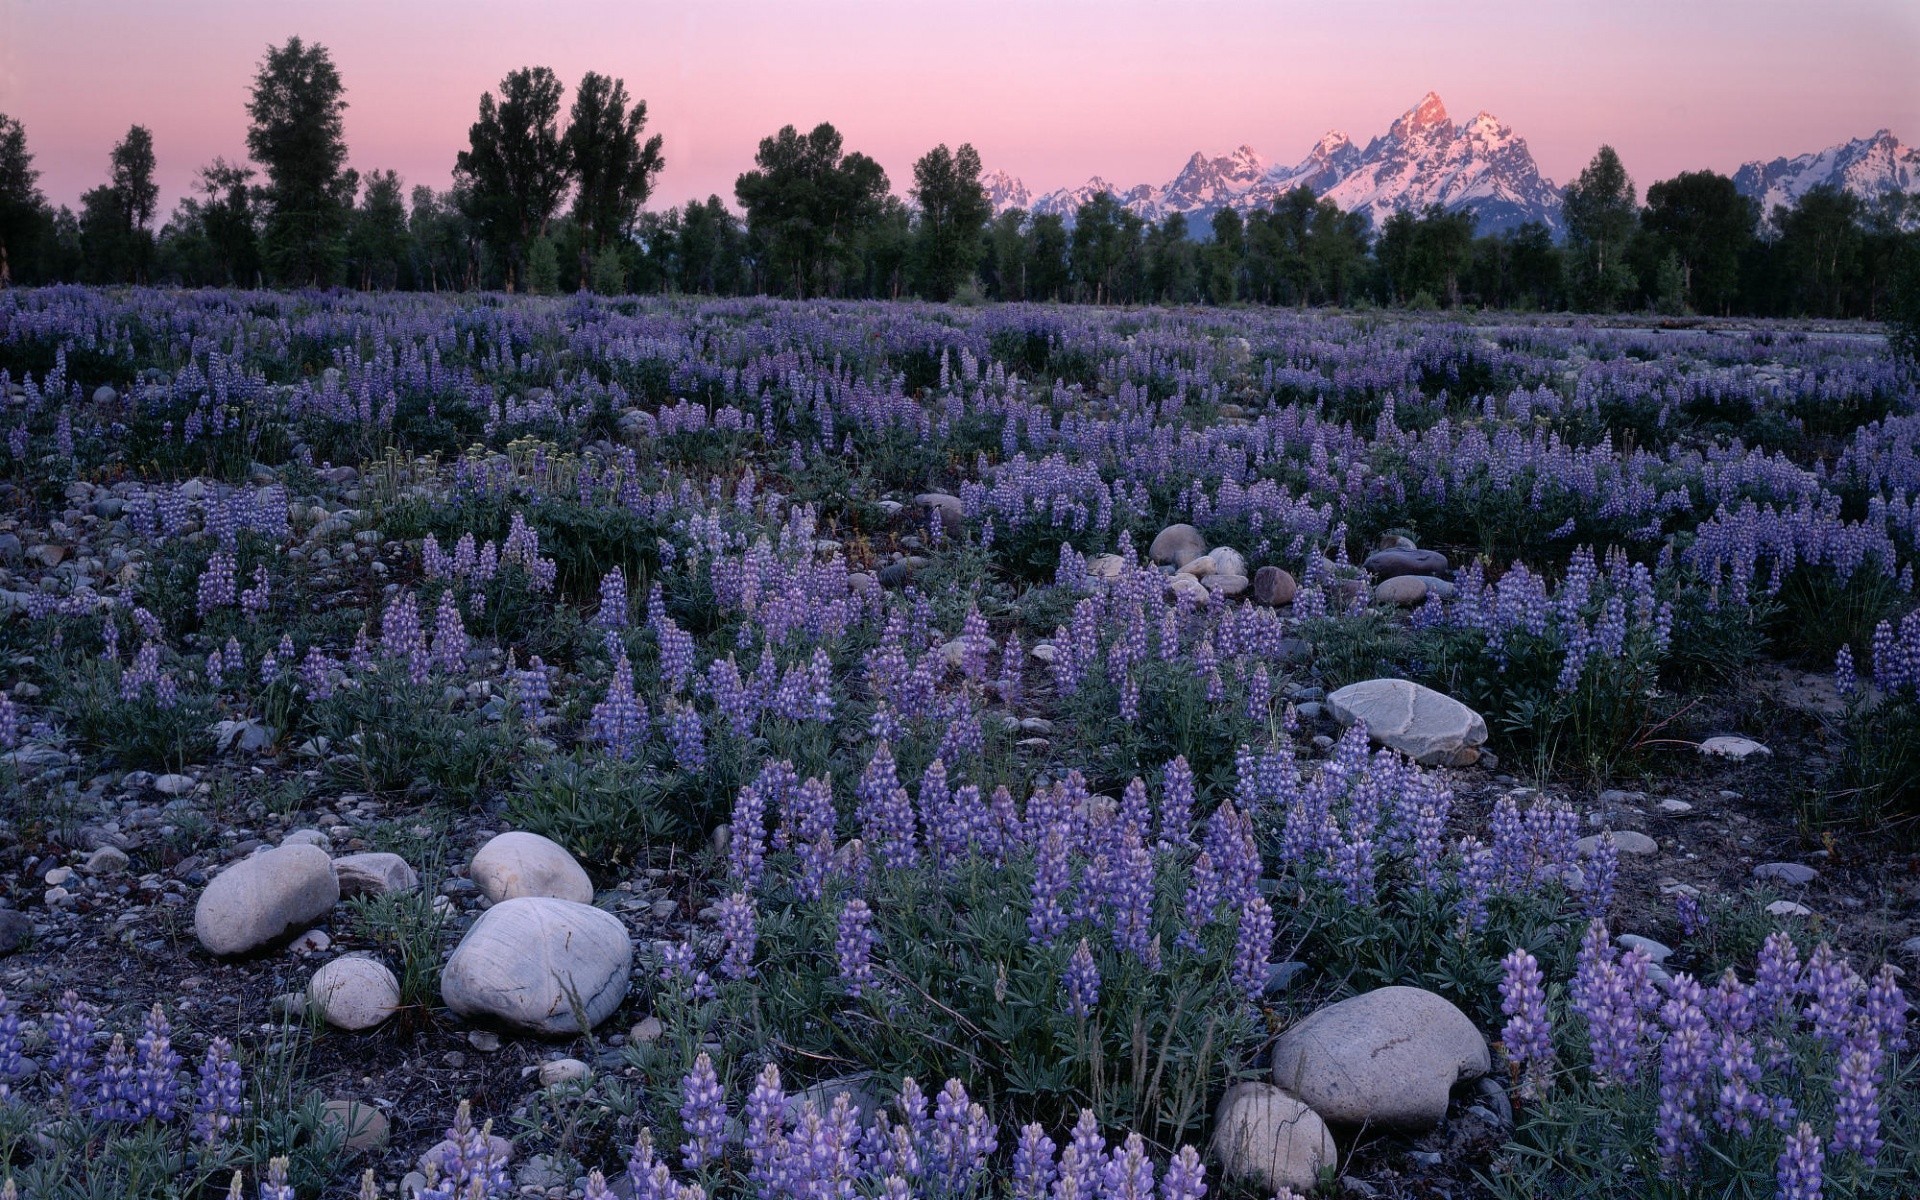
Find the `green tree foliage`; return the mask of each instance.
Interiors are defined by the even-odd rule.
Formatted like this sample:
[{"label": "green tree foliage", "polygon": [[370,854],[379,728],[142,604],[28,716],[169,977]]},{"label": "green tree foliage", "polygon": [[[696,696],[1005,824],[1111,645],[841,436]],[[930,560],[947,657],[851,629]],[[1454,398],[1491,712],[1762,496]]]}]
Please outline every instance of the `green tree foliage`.
[{"label": "green tree foliage", "polygon": [[989,298],[1002,301],[1022,301],[1028,298],[1028,213],[1015,207],[993,218],[986,231],[983,270],[983,281]]},{"label": "green tree foliage", "polygon": [[21,258],[28,242],[40,224],[44,201],[37,187],[38,174],[27,148],[24,128],[19,121],[0,113],[0,288],[12,283],[12,266],[15,259]]},{"label": "green tree foliage", "polygon": [[1186,304],[1197,300],[1199,279],[1197,247],[1189,237],[1186,214],[1176,212],[1168,215],[1147,234],[1146,252],[1148,268],[1147,299],[1155,303]]},{"label": "green tree foliage", "polygon": [[991,205],[980,180],[982,165],[977,151],[969,143],[952,152],[942,143],[914,163],[914,185],[910,193],[918,209],[912,244],[914,273],[921,296],[940,301],[950,300],[963,282],[971,278],[982,253],[982,230],[992,215]]},{"label": "green tree foliage", "polygon": [[677,292],[710,295],[733,295],[748,290],[747,238],[739,220],[729,211],[717,195],[710,195],[705,202],[691,201],[680,209],[670,210],[648,238],[649,256],[658,263],[662,285]]},{"label": "green tree foliage", "polygon": [[580,235],[581,273],[595,275],[603,283],[610,282],[613,267],[601,268],[598,261],[611,247],[629,237],[641,207],[651,193],[655,177],[663,167],[662,138],[658,134],[643,140],[647,121],[645,100],[630,101],[622,80],[588,72],[577,87],[565,136],[566,153],[577,184],[572,213]]},{"label": "green tree foliage", "polygon": [[1906,239],[1897,256],[1887,323],[1890,345],[1895,354],[1920,365],[1920,235]]},{"label": "green tree foliage", "polygon": [[352,215],[347,241],[346,254],[349,283],[364,290],[388,290],[399,286],[404,272],[410,269],[408,250],[409,233],[408,212],[401,179],[393,170],[371,172],[367,177],[360,203]]},{"label": "green tree foliage", "polygon": [[1604,144],[1567,190],[1563,206],[1576,298],[1583,306],[1596,311],[1611,311],[1636,286],[1627,262],[1627,253],[1637,222],[1636,189],[1613,147]]},{"label": "green tree foliage", "polygon": [[435,291],[478,287],[480,247],[459,197],[452,193],[436,193],[426,185],[417,185],[412,189],[407,220],[409,275],[412,287]]},{"label": "green tree foliage", "polygon": [[248,109],[251,122],[247,140],[250,156],[264,168],[267,181],[262,198],[266,209],[263,249],[266,265],[275,280],[292,287],[330,284],[339,262],[341,237],[357,186],[357,176],[345,167],[347,152],[343,134],[344,87],[326,47],[293,37],[282,47],[270,47],[255,76]]},{"label": "green tree foliage", "polygon": [[1071,270],[1081,299],[1096,304],[1116,303],[1131,298],[1123,294],[1127,283],[1126,266],[1137,254],[1136,246],[1140,225],[1139,218],[1121,206],[1111,194],[1103,192],[1093,196],[1077,208],[1070,244]]},{"label": "green tree foliage", "polygon": [[1758,214],[1754,202],[1739,193],[1730,178],[1710,171],[1687,172],[1649,186],[1641,224],[1664,256],[1671,253],[1678,263],[1681,287],[1687,306],[1696,312],[1723,314],[1730,311],[1739,294],[1741,261],[1755,235]]},{"label": "green tree foliage", "polygon": [[1476,254],[1474,238],[1475,217],[1471,211],[1448,212],[1434,204],[1418,216],[1404,210],[1394,212],[1384,224],[1377,251],[1389,298],[1402,303],[1444,303],[1451,306],[1462,302],[1462,283],[1474,269]]},{"label": "green tree foliage", "polygon": [[558,126],[564,87],[547,67],[530,67],[511,72],[500,82],[498,101],[490,91],[480,98],[478,119],[469,128],[469,147],[456,155],[456,190],[466,214],[502,263],[507,291],[523,284],[531,242],[544,235],[568,188],[570,180],[569,145]]},{"label": "green tree foliage", "polygon": [[822,123],[803,136],[791,124],[759,143],[755,167],[736,180],[735,196],[746,211],[749,232],[756,242],[764,286],[797,297],[833,294],[846,277],[858,273],[857,246],[860,236],[881,218],[889,185],[881,165],[864,154],[844,152],[841,134],[830,124]]},{"label": "green tree foliage", "polygon": [[1802,314],[1834,317],[1843,315],[1848,285],[1862,252],[1863,234],[1859,221],[1863,209],[1857,197],[1824,183],[1807,190],[1792,207],[1776,206],[1773,222],[1779,231],[1777,249],[1790,289],[1792,310]]},{"label": "green tree foliage", "polygon": [[1239,212],[1230,208],[1224,208],[1215,214],[1211,222],[1212,240],[1202,252],[1202,268],[1207,299],[1214,304],[1230,303],[1244,298],[1247,290],[1247,247],[1245,221]]},{"label": "green tree foliage", "polygon": [[136,124],[111,152],[109,184],[91,190],[82,197],[81,243],[85,274],[90,281],[110,283],[146,281],[154,260],[154,232],[151,228],[158,190],[154,180],[155,159],[150,131]]},{"label": "green tree foliage", "polygon": [[257,286],[261,276],[253,169],[218,158],[197,173],[194,194],[184,198],[160,234],[155,271],[161,279],[190,286]]},{"label": "green tree foliage", "polygon": [[1028,235],[1029,249],[1027,275],[1028,298],[1036,300],[1059,300],[1065,296],[1071,280],[1068,259],[1070,240],[1063,218],[1058,213],[1036,214],[1031,220]]}]

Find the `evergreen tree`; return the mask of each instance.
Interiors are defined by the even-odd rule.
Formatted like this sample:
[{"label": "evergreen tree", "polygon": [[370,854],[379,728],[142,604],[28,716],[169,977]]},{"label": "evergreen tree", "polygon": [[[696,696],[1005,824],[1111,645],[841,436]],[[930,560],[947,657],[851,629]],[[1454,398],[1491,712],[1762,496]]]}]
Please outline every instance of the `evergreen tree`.
[{"label": "evergreen tree", "polygon": [[1636,286],[1626,262],[1629,245],[1637,223],[1636,189],[1613,148],[1604,144],[1567,190],[1563,209],[1578,301],[1594,311],[1610,311]]},{"label": "evergreen tree", "polygon": [[1240,213],[1232,208],[1222,208],[1211,220],[1212,239],[1202,252],[1206,296],[1210,303],[1221,304],[1230,303],[1243,298],[1245,286],[1246,253],[1245,222]]},{"label": "evergreen tree", "polygon": [[1857,267],[1862,246],[1861,205],[1857,197],[1828,183],[1809,188],[1792,207],[1776,206],[1773,224],[1779,231],[1778,250],[1794,297],[1793,312],[1836,318],[1845,314],[1848,288]]},{"label": "evergreen tree", "polygon": [[979,155],[970,144],[964,144],[954,153],[941,143],[914,163],[914,186],[910,194],[920,210],[913,234],[913,252],[919,294],[939,302],[951,299],[962,282],[971,277],[980,257],[982,230],[993,213],[980,178],[982,167]]},{"label": "evergreen tree", "polygon": [[345,167],[347,152],[343,135],[344,87],[326,47],[293,37],[282,47],[270,47],[256,74],[248,108],[252,123],[248,135],[249,152],[266,173],[264,257],[275,280],[295,287],[330,284],[340,259],[341,237],[357,186],[357,176]]},{"label": "evergreen tree", "polygon": [[1026,277],[1028,299],[1060,300],[1066,293],[1071,279],[1068,259],[1070,240],[1063,218],[1057,213],[1036,214],[1029,223]]},{"label": "evergreen tree", "polygon": [[1002,301],[1022,301],[1028,298],[1027,281],[1028,266],[1027,213],[1021,209],[1011,209],[1000,214],[990,223],[986,236],[985,271],[987,291],[990,298]]},{"label": "evergreen tree", "polygon": [[369,173],[359,207],[352,213],[346,251],[349,284],[364,290],[389,290],[400,285],[403,268],[407,267],[409,234],[408,217],[402,181],[395,171]]},{"label": "evergreen tree", "polygon": [[630,102],[622,80],[588,72],[582,79],[575,94],[564,142],[577,184],[572,215],[579,228],[582,271],[586,275],[590,258],[595,263],[591,272],[610,285],[612,267],[602,268],[598,261],[610,248],[629,237],[640,208],[651,193],[655,177],[664,166],[661,135],[642,140],[648,117],[644,99]]},{"label": "evergreen tree", "polygon": [[524,284],[530,243],[545,235],[570,183],[569,146],[558,125],[564,87],[548,67],[532,67],[511,72],[500,82],[498,101],[490,91],[480,98],[478,119],[469,128],[469,147],[456,155],[455,178],[465,213],[503,264],[505,286],[509,292]]}]

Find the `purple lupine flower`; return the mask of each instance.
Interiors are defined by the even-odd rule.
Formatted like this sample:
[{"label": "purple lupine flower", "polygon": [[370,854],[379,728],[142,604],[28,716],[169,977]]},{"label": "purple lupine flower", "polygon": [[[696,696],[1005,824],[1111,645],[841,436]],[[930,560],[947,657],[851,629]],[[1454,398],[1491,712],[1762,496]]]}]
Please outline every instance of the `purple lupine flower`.
[{"label": "purple lupine flower", "polygon": [[690,773],[700,773],[708,764],[704,723],[697,710],[690,704],[669,701],[671,708],[667,734],[668,740],[673,749],[676,766]]},{"label": "purple lupine flower", "polygon": [[1197,857],[1191,870],[1189,884],[1183,901],[1182,914],[1182,927],[1176,939],[1177,945],[1195,952],[1200,949],[1199,933],[1213,921],[1220,902],[1219,874],[1213,868],[1211,856],[1203,851]]},{"label": "purple lupine flower", "polygon": [[1851,699],[1857,694],[1858,682],[1854,659],[1850,646],[1843,644],[1836,653],[1835,672],[1835,688],[1838,695],[1845,699]]},{"label": "purple lupine flower", "polygon": [[698,1170],[719,1157],[722,1151],[726,1115],[723,1091],[709,1055],[703,1051],[697,1058],[692,1069],[682,1080],[682,1104],[679,1111],[685,1138],[682,1148],[683,1165],[690,1170]]},{"label": "purple lupine flower", "polygon": [[1756,1120],[1765,1120],[1770,1112],[1769,1102],[1759,1089],[1762,1079],[1761,1069],[1756,1060],[1752,1040],[1727,1028],[1721,1033],[1717,1056],[1722,1080],[1715,1109],[1715,1119],[1721,1130],[1735,1132],[1741,1137],[1752,1136]]},{"label": "purple lupine flower", "polygon": [[1580,873],[1583,911],[1591,919],[1605,917],[1612,906],[1619,867],[1619,849],[1610,831],[1604,831],[1596,840],[1593,850],[1587,854]]},{"label": "purple lupine flower", "polygon": [[1711,1030],[1700,1004],[1702,989],[1689,975],[1675,975],[1666,1003],[1661,1007],[1660,1018],[1666,1032],[1661,1047],[1660,1099],[1657,1114],[1656,1138],[1666,1170],[1671,1173],[1691,1158],[1702,1132],[1697,1106],[1705,1090],[1710,1063]]},{"label": "purple lupine flower", "polygon": [[736,981],[745,979],[753,974],[752,961],[757,942],[757,919],[754,903],[746,893],[735,892],[719,903],[717,916],[719,928],[726,948],[718,968],[723,976]]},{"label": "purple lupine flower", "polygon": [[523,719],[530,723],[539,723],[545,715],[545,704],[552,699],[553,672],[539,655],[532,655],[525,669],[514,672],[512,676],[514,694],[519,703]]},{"label": "purple lupine flower", "polygon": [[72,1112],[79,1112],[84,1107],[95,1073],[92,1041],[97,1027],[93,1006],[80,1000],[76,992],[70,989],[63,994],[60,1005],[48,1020],[48,1035],[52,1048],[48,1068],[55,1081],[55,1087]]},{"label": "purple lupine flower", "polygon": [[0,751],[12,751],[18,748],[19,740],[19,717],[17,708],[11,696],[4,691],[0,691]]},{"label": "purple lupine flower", "polygon": [[743,1114],[743,1147],[749,1155],[751,1180],[762,1189],[772,1188],[779,1176],[779,1153],[785,1145],[788,1110],[778,1067],[770,1063],[763,1068],[747,1100]]},{"label": "purple lupine flower", "polygon": [[1689,937],[1696,937],[1705,932],[1708,924],[1708,918],[1696,895],[1689,891],[1676,891],[1673,895],[1675,914],[1684,934]]},{"label": "purple lupine flower", "polygon": [[243,1086],[240,1065],[233,1056],[231,1044],[225,1038],[215,1038],[209,1045],[205,1056],[198,1069],[198,1082],[194,1107],[193,1135],[196,1142],[210,1146],[220,1143],[234,1127],[244,1111]]},{"label": "purple lupine flower", "polygon": [[252,587],[240,593],[239,605],[243,613],[257,615],[265,611],[271,603],[271,582],[269,572],[265,566],[257,566],[254,571]]},{"label": "purple lupine flower", "polygon": [[1835,1103],[1835,1126],[1830,1148],[1834,1154],[1853,1152],[1869,1165],[1875,1161],[1883,1142],[1880,1136],[1881,1122],[1879,1088],[1881,1049],[1869,1036],[1868,1044],[1852,1046],[1844,1054],[1834,1083]]},{"label": "purple lupine flower", "polygon": [[635,693],[631,663],[624,652],[618,656],[605,697],[594,707],[590,724],[591,736],[603,745],[617,758],[630,759],[637,754],[646,737],[649,721],[646,705]]},{"label": "purple lupine flower", "polygon": [[[1057,1147],[1039,1123],[1030,1123],[1021,1129],[1012,1164],[1012,1200],[1045,1200],[1058,1174],[1056,1165]],[[1201,1200],[1198,1195],[1182,1200]]]},{"label": "purple lupine flower", "polygon": [[1905,1051],[1909,1045],[1907,1026],[1911,1004],[1897,982],[1895,970],[1891,964],[1883,964],[1867,992],[1864,1006],[1868,1024],[1887,1049],[1897,1053]]},{"label": "purple lupine flower", "polygon": [[1813,1023],[1815,1036],[1837,1053],[1848,1041],[1854,1026],[1857,1010],[1866,990],[1865,984],[1846,961],[1836,954],[1828,943],[1820,942],[1808,960],[1806,974],[1807,1001],[1804,1014]]},{"label": "purple lupine flower", "polygon": [[1787,1139],[1785,1147],[1777,1162],[1776,1170],[1777,1200],[1822,1200],[1824,1157],[1820,1140],[1810,1124],[1803,1121]]},{"label": "purple lupine flower", "polygon": [[1064,832],[1058,825],[1046,830],[1036,847],[1034,862],[1035,875],[1031,888],[1031,901],[1027,922],[1031,943],[1050,947],[1067,926],[1067,915],[1063,900],[1071,881],[1071,869]]},{"label": "purple lupine flower", "polygon": [[143,1030],[136,1044],[134,1115],[136,1119],[152,1119],[164,1124],[171,1121],[178,1103],[179,1089],[178,1073],[182,1064],[181,1056],[173,1050],[170,1040],[170,1025],[157,1002],[144,1021]]},{"label": "purple lupine flower", "polygon": [[1087,939],[1082,937],[1063,972],[1062,984],[1066,995],[1068,1012],[1077,1019],[1086,1017],[1098,1004],[1101,978]]},{"label": "purple lupine flower", "polygon": [[420,1193],[421,1200],[498,1200],[510,1193],[511,1183],[506,1171],[507,1150],[496,1145],[491,1133],[491,1121],[477,1128],[472,1122],[470,1102],[462,1100],[450,1127],[445,1131],[444,1145],[431,1152],[427,1163],[429,1176],[439,1176],[432,1185]]},{"label": "purple lupine flower", "polygon": [[638,1131],[627,1161],[626,1174],[634,1200],[674,1200],[674,1183],[669,1165],[658,1157],[654,1147],[652,1130],[644,1127]]},{"label": "purple lupine flower", "polygon": [[1520,1077],[1522,1097],[1533,1100],[1539,1096],[1550,1072],[1554,1051],[1546,1010],[1542,974],[1534,955],[1517,947],[1502,960],[1503,977],[1499,987],[1502,999],[1501,1010],[1508,1018],[1502,1030],[1501,1039],[1507,1056]]},{"label": "purple lupine flower", "polygon": [[1257,1004],[1265,991],[1270,967],[1270,959],[1275,929],[1275,919],[1269,904],[1263,896],[1255,895],[1243,902],[1239,918],[1231,969],[1231,982],[1250,1004]]},{"label": "purple lupine flower", "polygon": [[135,1118],[136,1083],[133,1059],[126,1046],[123,1035],[115,1032],[103,1062],[94,1079],[91,1106],[93,1114],[100,1120],[111,1123],[131,1123]]},{"label": "purple lupine flower", "polygon": [[1160,961],[1158,941],[1152,927],[1154,892],[1154,872],[1152,858],[1137,832],[1128,830],[1114,867],[1108,899],[1112,909],[1112,929],[1115,946],[1126,951],[1151,969],[1157,969]]},{"label": "purple lupine flower", "polygon": [[469,648],[469,639],[457,605],[450,589],[442,592],[437,609],[431,655],[432,665],[447,674],[457,674],[464,671],[466,658]]},{"label": "purple lupine flower", "polygon": [[1071,1187],[1072,1194],[1091,1200],[1096,1197],[1102,1166],[1108,1149],[1097,1120],[1091,1110],[1083,1108],[1072,1132],[1072,1138],[1062,1151],[1060,1166],[1062,1187]]},{"label": "purple lupine flower", "polygon": [[1194,793],[1194,777],[1190,766],[1183,755],[1169,762],[1164,771],[1162,800],[1158,833],[1159,844],[1162,848],[1191,847],[1193,843],[1192,832]]},{"label": "purple lupine flower", "polygon": [[615,1200],[615,1195],[602,1172],[596,1169],[588,1173],[584,1187],[583,1200]]},{"label": "purple lupine flower", "polygon": [[1155,1200],[1155,1169],[1147,1153],[1144,1141],[1136,1131],[1128,1134],[1123,1143],[1112,1150],[1102,1170],[1101,1193],[1103,1200]]},{"label": "purple lupine flower", "polygon": [[1170,1159],[1160,1185],[1161,1200],[1202,1200],[1208,1191],[1204,1162],[1198,1152],[1190,1145],[1183,1145],[1178,1153]]},{"label": "purple lupine flower", "polygon": [[288,1179],[289,1159],[283,1156],[270,1158],[265,1174],[260,1181],[258,1192],[259,1200],[295,1200],[295,1193]]},{"label": "purple lupine flower", "polygon": [[877,936],[871,927],[872,911],[864,900],[857,897],[849,900],[843,908],[837,922],[835,948],[840,980],[848,996],[858,998],[875,981],[871,955]]},{"label": "purple lupine flower", "polygon": [[1776,930],[1765,939],[1758,957],[1752,994],[1757,1021],[1770,1021],[1793,1006],[1796,999],[1804,989],[1802,969],[1797,948],[1786,931]]},{"label": "purple lupine flower", "polygon": [[24,1073],[23,1039],[18,1015],[4,991],[0,991],[0,1104],[5,1104],[12,1098],[12,1083]]},{"label": "purple lupine flower", "polygon": [[737,794],[732,814],[728,849],[729,863],[729,879],[746,891],[757,890],[764,869],[766,826],[764,797],[756,780],[741,788]]},{"label": "purple lupine flower", "polygon": [[204,619],[220,609],[232,606],[236,599],[236,566],[233,556],[223,551],[217,551],[211,556],[197,583],[196,608],[197,615]]},{"label": "purple lupine flower", "polygon": [[937,1187],[953,1195],[965,1194],[983,1173],[998,1144],[992,1120],[981,1105],[971,1101],[959,1079],[950,1079],[936,1097],[933,1125],[925,1140],[928,1177]]},{"label": "purple lupine flower", "polygon": [[628,625],[628,589],[622,568],[616,565],[602,577],[599,587],[599,604],[593,623],[595,627],[612,630],[625,629]]}]

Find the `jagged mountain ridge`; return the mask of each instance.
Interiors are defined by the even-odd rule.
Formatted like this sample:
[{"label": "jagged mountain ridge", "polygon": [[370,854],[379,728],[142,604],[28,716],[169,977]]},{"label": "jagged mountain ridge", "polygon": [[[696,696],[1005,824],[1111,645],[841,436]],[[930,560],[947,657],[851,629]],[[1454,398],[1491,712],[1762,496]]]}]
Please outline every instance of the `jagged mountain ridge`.
[{"label": "jagged mountain ridge", "polygon": [[1869,137],[1855,139],[1812,153],[1744,164],[1734,175],[1735,188],[1758,201],[1762,218],[1770,222],[1776,205],[1790,206],[1810,189],[1821,184],[1833,184],[1874,206],[1891,193],[1906,199],[1905,227],[1920,228],[1920,147],[1907,146],[1884,128]]},{"label": "jagged mountain ridge", "polygon": [[1551,182],[1540,175],[1524,140],[1486,112],[1456,126],[1437,95],[1430,93],[1362,148],[1341,132],[1328,132],[1298,164],[1272,166],[1247,145],[1215,158],[1196,151],[1172,180],[1161,186],[1142,184],[1122,191],[1098,175],[1083,185],[1034,196],[1021,181],[1000,170],[985,180],[996,213],[1015,207],[1069,217],[1089,198],[1105,191],[1146,220],[1158,221],[1173,212],[1185,213],[1197,233],[1223,208],[1245,210],[1267,207],[1281,194],[1303,185],[1349,210],[1363,212],[1376,228],[1396,209],[1419,210],[1434,202],[1451,211],[1469,208],[1478,214],[1481,231],[1507,230],[1531,219],[1559,231],[1561,195]]},{"label": "jagged mountain ridge", "polygon": [[[1105,191],[1144,219],[1157,222],[1174,211],[1188,215],[1190,231],[1204,236],[1206,224],[1224,207],[1244,211],[1268,207],[1286,191],[1301,185],[1349,210],[1363,212],[1376,230],[1395,209],[1418,211],[1435,202],[1447,211],[1474,210],[1480,233],[1508,230],[1534,220],[1560,235],[1562,191],[1540,173],[1524,139],[1485,111],[1464,123],[1453,123],[1439,97],[1431,92],[1363,147],[1339,131],[1327,133],[1297,164],[1273,166],[1247,145],[1215,158],[1196,151],[1171,181],[1159,186],[1142,184],[1123,190],[1097,175],[1082,185],[1035,195],[1022,181],[1001,170],[984,180],[996,214],[1014,208],[1072,218],[1079,205]],[[1875,205],[1891,192],[1907,198],[1904,225],[1920,228],[1920,147],[1907,146],[1885,129],[1871,135],[1795,157],[1745,163],[1734,175],[1736,187],[1759,202],[1763,217],[1769,218],[1776,204],[1791,204],[1816,184],[1832,183]]]}]

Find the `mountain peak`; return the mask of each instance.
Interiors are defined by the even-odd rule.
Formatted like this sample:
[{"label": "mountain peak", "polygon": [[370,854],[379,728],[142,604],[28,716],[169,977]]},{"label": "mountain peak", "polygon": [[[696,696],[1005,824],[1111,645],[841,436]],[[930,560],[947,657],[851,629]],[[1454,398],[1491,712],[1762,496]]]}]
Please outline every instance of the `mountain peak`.
[{"label": "mountain peak", "polygon": [[1400,140],[1444,126],[1450,126],[1448,114],[1443,102],[1436,92],[1429,91],[1416,106],[1410,109],[1394,122],[1390,130],[1390,135]]}]

